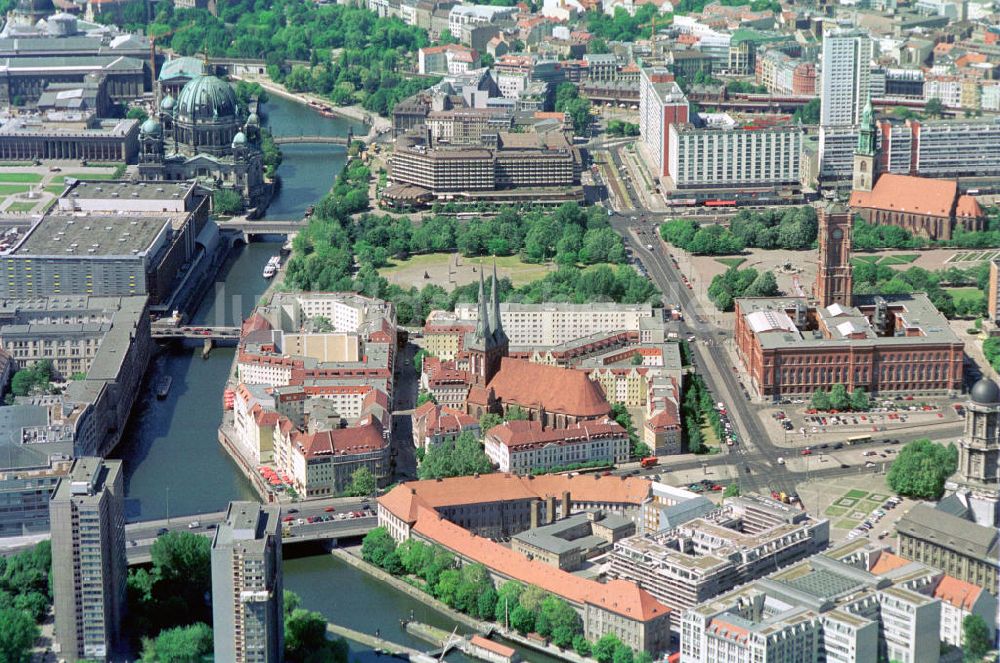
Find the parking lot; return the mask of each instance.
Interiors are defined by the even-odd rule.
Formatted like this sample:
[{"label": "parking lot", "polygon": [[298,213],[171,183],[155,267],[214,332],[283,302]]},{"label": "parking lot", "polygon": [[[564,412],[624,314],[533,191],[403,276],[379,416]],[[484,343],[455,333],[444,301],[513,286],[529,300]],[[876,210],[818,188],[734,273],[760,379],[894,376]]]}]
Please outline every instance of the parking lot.
[{"label": "parking lot", "polygon": [[936,429],[951,430],[963,421],[964,411],[962,404],[940,399],[918,401],[896,400],[883,401],[870,411],[853,413],[818,412],[804,403],[767,408],[761,411],[760,418],[776,444],[794,449],[837,442],[849,444],[854,440],[880,439],[901,436],[912,437],[913,431],[926,430],[931,437]]}]

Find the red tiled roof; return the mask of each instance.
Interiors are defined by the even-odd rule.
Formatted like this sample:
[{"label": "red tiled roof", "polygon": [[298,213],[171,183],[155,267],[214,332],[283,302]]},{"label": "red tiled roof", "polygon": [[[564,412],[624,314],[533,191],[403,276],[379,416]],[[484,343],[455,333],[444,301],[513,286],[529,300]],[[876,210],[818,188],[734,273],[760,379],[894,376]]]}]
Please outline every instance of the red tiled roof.
[{"label": "red tiled roof", "polygon": [[949,217],[956,201],[958,183],[954,180],[926,178],[887,173],[880,176],[871,192],[857,191],[851,192],[850,207],[877,209],[945,217]]},{"label": "red tiled roof", "polygon": [[979,586],[945,575],[934,590],[934,597],[946,602],[965,611],[971,610],[983,590]]},{"label": "red tiled roof", "polygon": [[562,571],[540,561],[532,560],[488,539],[480,537],[445,519],[431,509],[418,508],[414,532],[451,550],[463,557],[482,564],[502,575],[540,588],[579,605],[591,604],[637,621],[645,621],[668,614],[670,609],[657,601],[643,589],[623,580],[614,580],[603,584]]},{"label": "red tiled roof", "polygon": [[613,420],[587,421],[564,428],[553,428],[543,429],[539,421],[515,420],[491,428],[488,435],[511,449],[520,450],[551,445],[568,445],[595,438],[624,437],[628,434],[623,427]]},{"label": "red tiled roof", "polygon": [[589,474],[572,477],[565,475],[519,476],[507,473],[493,473],[479,476],[408,482],[400,485],[379,499],[380,503],[398,517],[412,524],[417,505],[433,509],[450,505],[466,505],[487,502],[538,499],[561,496],[567,490],[575,501],[620,504],[640,505],[648,496],[650,489],[648,480]]},{"label": "red tiled roof", "polygon": [[423,429],[426,434],[443,433],[447,434],[460,432],[478,426],[478,421],[473,417],[461,411],[428,401],[415,410],[411,416],[414,422],[414,428],[422,419]]},{"label": "red tiled roof", "polygon": [[905,559],[887,551],[882,551],[876,562],[872,567],[870,573],[877,575],[882,575],[911,563],[910,560]]},{"label": "red tiled roof", "polygon": [[241,327],[241,336],[245,336],[252,332],[259,331],[268,331],[273,328],[270,322],[262,315],[256,311],[244,321]]},{"label": "red tiled roof", "polygon": [[572,369],[535,363],[519,359],[503,357],[499,371],[488,384],[487,388],[506,405],[515,404],[524,407],[536,408],[541,406],[548,412],[583,417],[597,417],[609,414],[611,409],[600,387],[589,379],[585,372]]},{"label": "red tiled roof", "polygon": [[963,218],[979,218],[983,216],[983,212],[978,202],[975,197],[968,195],[961,195],[958,199],[956,206],[956,217]]},{"label": "red tiled roof", "polygon": [[489,640],[479,635],[475,635],[470,639],[471,644],[506,658],[513,658],[516,653],[515,649]]},{"label": "red tiled roof", "polygon": [[309,433],[299,433],[291,435],[293,444],[309,459],[319,456],[324,456],[342,454],[344,455],[374,451],[384,448],[386,443],[383,437],[383,430],[381,424],[375,419],[370,416],[367,422],[359,426]]}]

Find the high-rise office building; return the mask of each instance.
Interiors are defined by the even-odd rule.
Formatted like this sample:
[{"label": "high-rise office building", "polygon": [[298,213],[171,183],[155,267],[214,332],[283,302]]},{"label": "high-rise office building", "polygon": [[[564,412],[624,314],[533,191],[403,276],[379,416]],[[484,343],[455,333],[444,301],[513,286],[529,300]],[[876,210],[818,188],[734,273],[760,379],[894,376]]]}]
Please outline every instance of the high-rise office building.
[{"label": "high-rise office building", "polygon": [[230,502],[225,521],[216,530],[211,552],[214,647],[216,660],[237,663],[277,663],[283,660],[284,643],[283,632],[283,598],[280,510],[278,506],[262,506],[254,502]]},{"label": "high-rise office building", "polygon": [[824,126],[846,126],[859,124],[870,95],[870,64],[872,57],[872,40],[867,33],[853,29],[835,29],[825,34],[823,43],[821,85],[821,115],[820,124]]},{"label": "high-rise office building", "polygon": [[52,575],[55,615],[55,639],[60,659],[71,661],[82,659],[104,659],[113,653],[124,611],[127,567],[125,552],[122,467],[120,461],[82,456],[74,462],[68,476],[59,481],[50,503],[53,571]]}]

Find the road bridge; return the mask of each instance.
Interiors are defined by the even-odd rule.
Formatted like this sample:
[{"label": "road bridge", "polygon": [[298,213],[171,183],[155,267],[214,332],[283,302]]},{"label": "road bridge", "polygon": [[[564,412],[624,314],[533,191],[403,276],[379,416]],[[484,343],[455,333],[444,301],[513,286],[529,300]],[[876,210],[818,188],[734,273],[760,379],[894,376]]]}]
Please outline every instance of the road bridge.
[{"label": "road bridge", "polygon": [[151,325],[151,337],[156,340],[180,340],[184,339],[197,340],[209,340],[215,343],[235,342],[239,340],[240,327],[183,327],[157,321]]},{"label": "road bridge", "polygon": [[297,220],[262,220],[252,221],[248,220],[228,221],[222,221],[218,223],[220,229],[224,231],[228,230],[241,232],[244,236],[255,235],[287,235],[294,234],[306,226],[308,219],[299,219]]},{"label": "road bridge", "polygon": [[332,136],[310,135],[289,135],[287,136],[275,136],[272,141],[277,145],[300,144],[327,144],[347,146],[353,140],[353,136]]},{"label": "road bridge", "polygon": [[[283,518],[295,518],[283,524],[287,532],[282,538],[283,545],[294,545],[319,541],[362,537],[377,525],[377,518],[372,512],[360,512],[367,514],[360,517],[347,517],[347,513],[357,513],[358,511],[340,510],[326,514],[322,510],[310,517],[299,514],[288,515],[288,510],[282,510]],[[126,524],[126,557],[129,565],[151,563],[151,547],[158,537],[167,532],[188,531],[201,536],[212,537],[216,529],[225,520],[225,512],[216,512],[161,521],[151,521]],[[309,523],[308,518],[320,515],[333,519]]]}]

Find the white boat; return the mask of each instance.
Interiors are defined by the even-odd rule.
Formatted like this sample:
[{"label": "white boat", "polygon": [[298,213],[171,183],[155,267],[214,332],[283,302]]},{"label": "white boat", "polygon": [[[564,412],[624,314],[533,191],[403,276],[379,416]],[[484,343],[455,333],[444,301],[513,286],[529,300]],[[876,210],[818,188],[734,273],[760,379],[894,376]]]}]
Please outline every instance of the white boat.
[{"label": "white boat", "polygon": [[263,272],[264,278],[272,278],[277,272],[280,267],[281,260],[280,256],[272,256],[264,267]]}]

